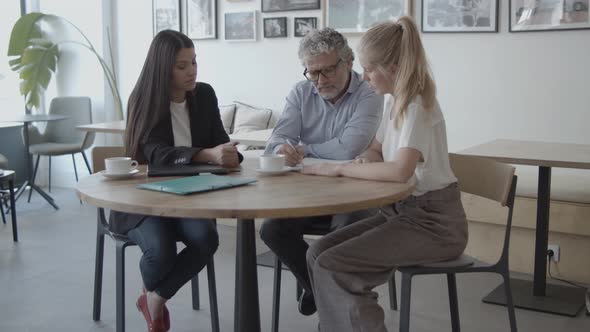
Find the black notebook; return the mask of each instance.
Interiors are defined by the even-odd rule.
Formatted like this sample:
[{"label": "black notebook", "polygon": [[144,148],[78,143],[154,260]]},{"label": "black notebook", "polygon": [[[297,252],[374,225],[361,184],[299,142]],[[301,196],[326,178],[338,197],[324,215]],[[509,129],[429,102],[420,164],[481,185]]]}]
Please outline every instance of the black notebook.
[{"label": "black notebook", "polygon": [[230,172],[240,171],[240,168],[226,168],[218,165],[202,164],[197,165],[168,165],[162,166],[148,165],[147,175],[150,177],[171,176],[187,176],[198,175],[202,173],[223,174],[227,174]]}]

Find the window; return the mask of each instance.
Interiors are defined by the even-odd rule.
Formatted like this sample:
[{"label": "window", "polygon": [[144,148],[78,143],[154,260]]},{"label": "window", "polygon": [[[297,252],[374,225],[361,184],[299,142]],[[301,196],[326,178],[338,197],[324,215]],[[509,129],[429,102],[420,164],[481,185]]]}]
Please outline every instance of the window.
[{"label": "window", "polygon": [[24,111],[24,99],[19,92],[19,83],[18,74],[12,71],[9,66],[7,54],[10,35],[13,26],[20,16],[20,1],[0,1],[0,31],[5,32],[0,35],[0,118],[5,118],[15,114],[22,114]]}]

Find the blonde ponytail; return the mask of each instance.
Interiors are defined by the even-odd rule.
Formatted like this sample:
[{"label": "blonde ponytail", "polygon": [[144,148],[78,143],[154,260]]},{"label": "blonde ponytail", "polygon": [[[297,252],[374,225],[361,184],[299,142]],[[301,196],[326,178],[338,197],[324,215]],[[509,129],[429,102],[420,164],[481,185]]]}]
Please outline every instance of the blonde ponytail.
[{"label": "blonde ponytail", "polygon": [[426,110],[430,110],[435,106],[436,88],[431,76],[424,49],[416,26],[412,18],[404,15],[395,22],[388,21],[377,24],[366,32],[361,39],[359,46],[359,54],[362,61],[382,68],[387,68],[393,65],[397,66],[396,78],[393,89],[395,103],[392,114],[395,126],[399,127],[410,103],[418,96],[422,96],[422,104]]}]

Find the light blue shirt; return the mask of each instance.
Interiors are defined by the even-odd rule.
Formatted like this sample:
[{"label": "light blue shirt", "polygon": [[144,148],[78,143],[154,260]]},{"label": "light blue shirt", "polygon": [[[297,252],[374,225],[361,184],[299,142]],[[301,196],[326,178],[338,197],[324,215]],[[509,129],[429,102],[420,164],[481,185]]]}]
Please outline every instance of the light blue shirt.
[{"label": "light blue shirt", "polygon": [[318,92],[312,82],[306,80],[297,83],[286,98],[286,105],[280,117],[266,146],[265,153],[272,153],[288,140],[293,144],[301,143],[304,147],[305,157],[309,157],[339,160],[347,160],[352,159],[361,153],[368,147],[375,135],[381,119],[383,108],[383,97],[376,95],[366,82],[362,81],[359,74],[352,71],[349,85],[344,95],[334,104],[323,98]]}]

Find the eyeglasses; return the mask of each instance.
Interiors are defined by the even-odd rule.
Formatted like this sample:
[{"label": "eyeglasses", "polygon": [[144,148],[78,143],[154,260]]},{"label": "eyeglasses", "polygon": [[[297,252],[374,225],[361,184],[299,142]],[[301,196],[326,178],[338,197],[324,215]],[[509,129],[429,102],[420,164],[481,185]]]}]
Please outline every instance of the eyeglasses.
[{"label": "eyeglasses", "polygon": [[319,79],[321,74],[322,75],[328,79],[334,77],[337,68],[340,63],[341,63],[342,59],[339,59],[337,63],[319,70],[308,71],[307,67],[303,73],[306,79],[313,82],[317,82]]}]

